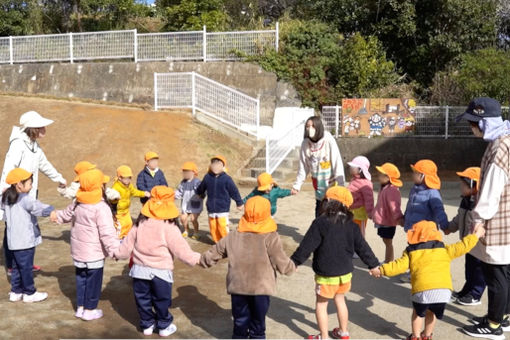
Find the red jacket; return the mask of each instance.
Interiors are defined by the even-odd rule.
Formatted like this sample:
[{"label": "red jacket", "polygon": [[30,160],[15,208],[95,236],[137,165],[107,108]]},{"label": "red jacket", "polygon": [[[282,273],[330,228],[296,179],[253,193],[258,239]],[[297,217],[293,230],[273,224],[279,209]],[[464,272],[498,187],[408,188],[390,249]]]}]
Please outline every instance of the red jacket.
[{"label": "red jacket", "polygon": [[385,226],[396,226],[399,222],[403,215],[401,211],[401,195],[399,189],[395,186],[391,184],[388,184],[381,188],[379,193],[377,203],[374,210],[373,217],[373,222],[380,225]]},{"label": "red jacket", "polygon": [[373,212],[374,208],[373,185],[371,181],[367,179],[356,177],[351,180],[348,187],[349,191],[351,191],[353,198],[353,204],[348,209],[352,210],[364,207],[369,218],[372,219]]}]

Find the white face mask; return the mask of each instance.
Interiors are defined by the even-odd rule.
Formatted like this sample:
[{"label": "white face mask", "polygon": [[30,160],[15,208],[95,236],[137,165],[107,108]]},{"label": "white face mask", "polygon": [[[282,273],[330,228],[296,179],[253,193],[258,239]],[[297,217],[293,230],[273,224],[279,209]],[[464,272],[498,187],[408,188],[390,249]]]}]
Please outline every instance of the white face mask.
[{"label": "white face mask", "polygon": [[316,133],[316,129],[312,126],[308,128],[308,134],[309,138],[314,138]]}]

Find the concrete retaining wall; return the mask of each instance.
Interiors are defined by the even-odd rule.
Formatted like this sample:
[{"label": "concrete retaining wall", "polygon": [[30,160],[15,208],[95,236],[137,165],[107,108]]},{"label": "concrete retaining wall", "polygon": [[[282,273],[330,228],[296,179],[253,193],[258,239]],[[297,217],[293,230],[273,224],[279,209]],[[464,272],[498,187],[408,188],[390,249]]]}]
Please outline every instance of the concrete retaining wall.
[{"label": "concrete retaining wall", "polygon": [[144,63],[122,62],[92,62],[69,64],[69,63],[6,65],[0,66],[0,92],[16,92],[51,95],[57,97],[73,97],[126,103],[153,104],[153,72],[189,72],[194,71],[219,82],[237,89],[254,97],[261,96],[261,124],[272,125],[272,118],[276,107],[285,106],[300,106],[300,101],[296,92],[291,85],[277,81],[276,75],[261,69],[258,65],[239,62],[156,62]]}]

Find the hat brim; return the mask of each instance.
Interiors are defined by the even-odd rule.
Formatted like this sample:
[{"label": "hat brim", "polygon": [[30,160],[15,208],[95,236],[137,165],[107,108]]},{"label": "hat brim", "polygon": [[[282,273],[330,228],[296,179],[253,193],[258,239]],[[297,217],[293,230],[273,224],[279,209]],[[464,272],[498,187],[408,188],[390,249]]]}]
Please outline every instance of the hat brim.
[{"label": "hat brim", "polygon": [[258,186],[257,189],[259,191],[266,191],[270,189],[271,188],[271,184],[266,184],[268,185]]},{"label": "hat brim", "polygon": [[357,168],[361,169],[361,170],[364,175],[366,179],[371,180],[371,175],[369,171],[364,169],[358,165],[352,162],[348,162],[347,164],[351,167]]},{"label": "hat brim", "polygon": [[40,128],[45,127],[50,125],[55,122],[53,120],[42,117],[35,119],[32,121],[23,126],[23,130],[25,130],[27,128]]},{"label": "hat brim", "polygon": [[403,182],[400,180],[395,178],[391,178],[390,176],[390,183],[397,187],[401,187],[403,186]]},{"label": "hat brim", "polygon": [[458,123],[462,120],[465,120],[473,122],[478,122],[484,117],[482,117],[475,115],[472,114],[468,112],[464,112],[464,113],[459,115],[455,118],[455,122]]},{"label": "hat brim", "polygon": [[141,214],[147,217],[156,219],[161,220],[173,219],[179,217],[179,212],[174,203],[170,202],[166,203],[167,207],[163,210],[159,205],[157,211],[155,209],[151,209],[151,203],[152,205],[151,199],[144,204],[141,210]]},{"label": "hat brim", "polygon": [[438,176],[429,175],[425,175],[424,181],[428,188],[435,189],[439,190],[441,186],[441,182]]},{"label": "hat brim", "polygon": [[248,222],[244,216],[239,220],[238,231],[242,232],[267,233],[272,232],[277,230],[277,225],[273,218],[270,217],[260,222]]}]

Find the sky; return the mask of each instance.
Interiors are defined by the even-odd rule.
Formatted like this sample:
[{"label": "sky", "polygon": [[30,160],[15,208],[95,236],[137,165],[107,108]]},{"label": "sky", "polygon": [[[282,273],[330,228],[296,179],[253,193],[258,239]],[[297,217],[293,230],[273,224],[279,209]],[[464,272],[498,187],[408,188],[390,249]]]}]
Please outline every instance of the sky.
[{"label": "sky", "polygon": [[136,0],[137,2],[142,3],[152,4],[156,1],[154,0]]}]

